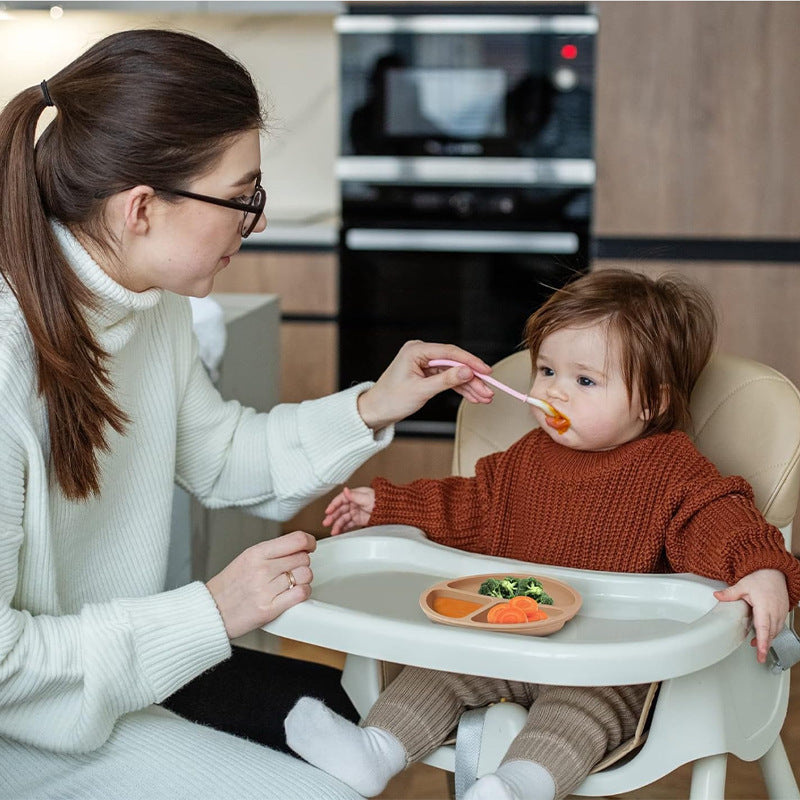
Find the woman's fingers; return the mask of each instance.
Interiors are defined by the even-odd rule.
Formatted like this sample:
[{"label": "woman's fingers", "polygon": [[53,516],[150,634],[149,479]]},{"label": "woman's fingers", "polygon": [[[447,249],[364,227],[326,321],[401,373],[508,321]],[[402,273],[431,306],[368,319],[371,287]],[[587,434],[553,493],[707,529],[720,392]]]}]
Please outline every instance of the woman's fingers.
[{"label": "woman's fingers", "polygon": [[259,543],[245,550],[220,572],[208,581],[206,585],[218,609],[230,638],[236,638],[272,620],[288,607],[302,601],[310,595],[313,576],[310,566],[310,554],[316,547],[316,540],[306,532],[295,531],[277,538]]},{"label": "woman's fingers", "polygon": [[260,555],[267,559],[277,559],[294,553],[303,552],[310,553],[316,549],[317,543],[315,538],[306,532],[298,530],[254,545]]},{"label": "woman's fingers", "polygon": [[309,565],[299,565],[292,567],[288,562],[283,569],[274,576],[271,582],[274,589],[275,595],[288,591],[297,586],[311,585],[313,578],[313,572]]},{"label": "woman's fingers", "polygon": [[266,620],[264,624],[269,621],[276,618],[286,610],[304,601],[310,597],[311,593],[311,586],[308,584],[299,584],[291,588],[277,594],[274,598],[271,604],[271,609],[272,613],[270,619]]}]

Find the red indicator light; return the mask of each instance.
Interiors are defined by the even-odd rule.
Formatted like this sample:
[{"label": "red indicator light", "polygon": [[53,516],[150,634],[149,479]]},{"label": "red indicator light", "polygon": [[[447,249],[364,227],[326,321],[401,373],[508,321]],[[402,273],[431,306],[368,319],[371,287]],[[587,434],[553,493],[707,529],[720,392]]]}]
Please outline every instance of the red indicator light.
[{"label": "red indicator light", "polygon": [[563,58],[571,60],[576,58],[578,54],[577,47],[573,44],[566,44],[562,46],[560,53]]}]

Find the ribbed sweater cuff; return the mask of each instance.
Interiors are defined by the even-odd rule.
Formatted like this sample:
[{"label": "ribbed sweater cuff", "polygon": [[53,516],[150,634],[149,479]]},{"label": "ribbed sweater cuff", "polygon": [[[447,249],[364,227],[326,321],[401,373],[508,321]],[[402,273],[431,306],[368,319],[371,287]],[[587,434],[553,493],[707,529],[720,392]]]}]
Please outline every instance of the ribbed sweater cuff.
[{"label": "ribbed sweater cuff", "polygon": [[221,617],[211,596],[203,582],[194,582],[181,588],[148,597],[123,599],[118,602],[125,609],[134,628],[135,644],[140,665],[159,702],[201,673],[230,656],[231,648]]},{"label": "ribbed sweater cuff", "polygon": [[744,552],[738,560],[735,569],[735,582],[753,572],[763,569],[776,569],[782,571],[786,579],[790,607],[794,608],[800,601],[800,560],[787,551],[762,549],[754,552]]},{"label": "ribbed sweater cuff", "polygon": [[357,411],[357,397],[374,384],[367,381],[330,396],[301,403],[298,412],[298,427],[303,447],[317,475],[325,476],[332,485],[346,480],[368,457],[387,446],[393,440],[394,426],[389,426],[374,433],[365,423]]},{"label": "ribbed sweater cuff", "polygon": [[369,520],[369,525],[400,524],[418,524],[422,516],[419,510],[410,501],[408,492],[404,491],[404,487],[400,487],[381,477],[376,477],[370,484],[375,493],[375,504]]}]

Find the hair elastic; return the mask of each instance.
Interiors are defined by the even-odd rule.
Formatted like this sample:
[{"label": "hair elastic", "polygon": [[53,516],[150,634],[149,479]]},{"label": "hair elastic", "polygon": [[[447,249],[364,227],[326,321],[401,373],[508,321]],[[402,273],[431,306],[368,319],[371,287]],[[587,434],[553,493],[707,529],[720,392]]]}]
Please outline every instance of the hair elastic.
[{"label": "hair elastic", "polygon": [[46,80],[44,80],[40,83],[40,87],[46,106],[56,106],[52,99],[49,92]]}]

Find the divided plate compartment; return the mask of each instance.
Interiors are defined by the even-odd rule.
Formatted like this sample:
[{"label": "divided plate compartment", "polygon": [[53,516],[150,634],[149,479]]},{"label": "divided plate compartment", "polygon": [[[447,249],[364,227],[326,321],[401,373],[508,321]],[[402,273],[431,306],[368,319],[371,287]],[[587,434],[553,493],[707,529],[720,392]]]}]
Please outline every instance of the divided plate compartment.
[{"label": "divided plate compartment", "polygon": [[[578,592],[565,583],[545,576],[509,572],[466,576],[442,581],[421,592],[419,602],[422,610],[428,618],[437,623],[481,630],[539,636],[551,634],[561,629],[566,622],[576,615],[582,605],[582,599]],[[553,605],[539,604],[539,610],[547,614],[547,619],[521,623],[500,624],[487,622],[487,615],[492,607],[508,600],[477,593],[480,585],[489,578],[501,579],[506,577],[523,578],[534,577],[542,583],[544,591],[553,598]],[[464,617],[447,616],[434,610],[434,602],[438,599],[447,599],[473,604],[473,609],[465,609]]]}]

